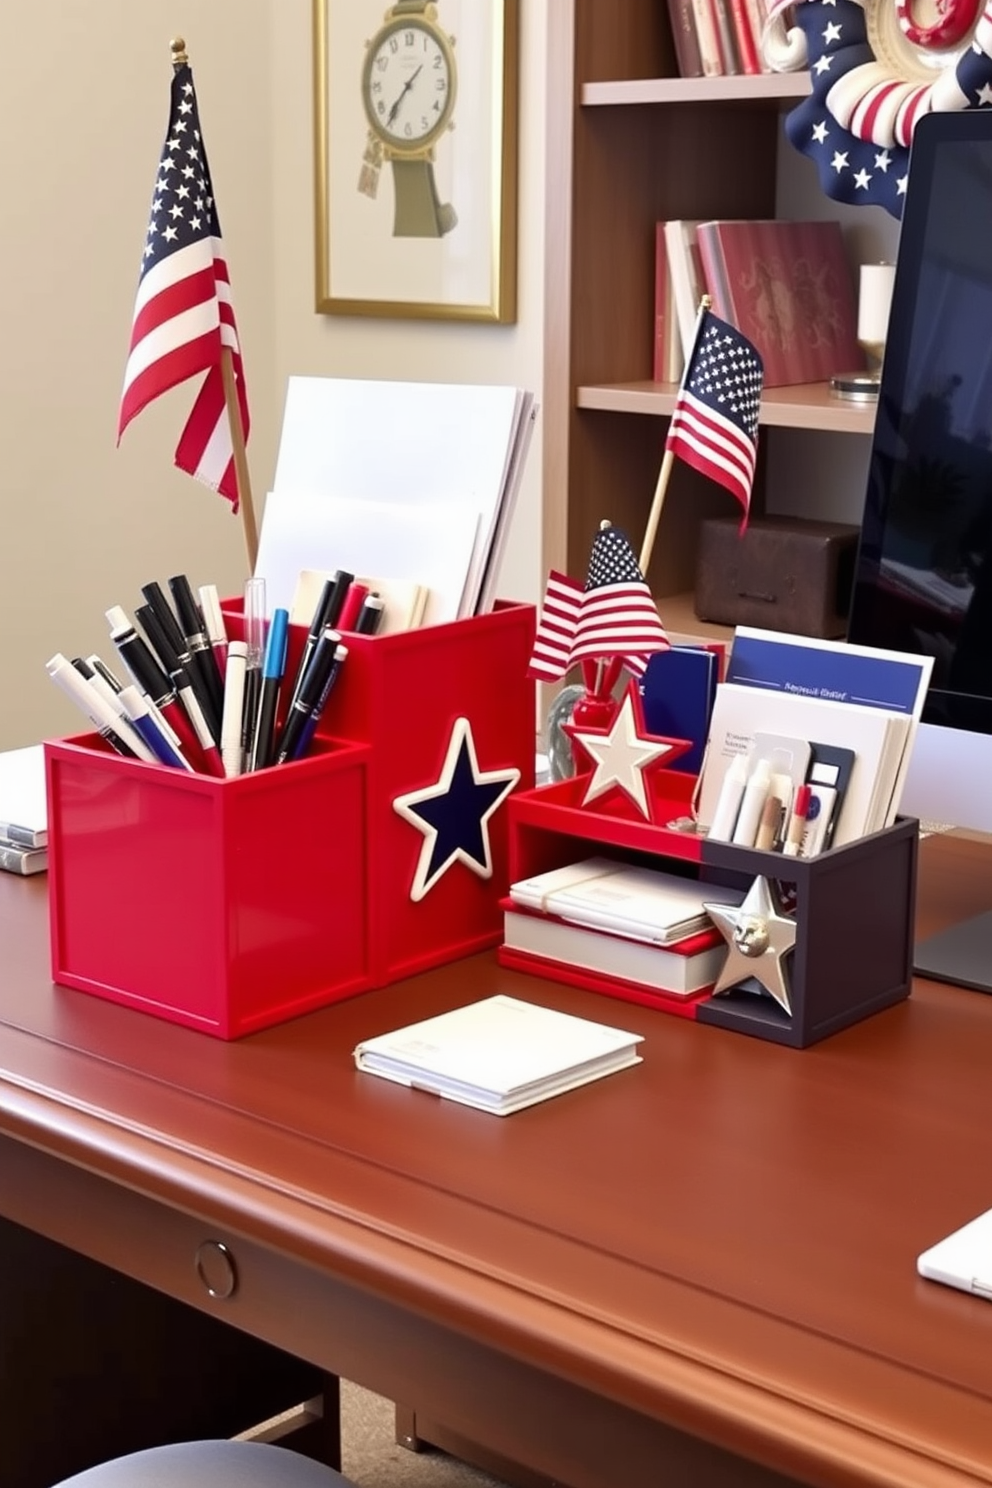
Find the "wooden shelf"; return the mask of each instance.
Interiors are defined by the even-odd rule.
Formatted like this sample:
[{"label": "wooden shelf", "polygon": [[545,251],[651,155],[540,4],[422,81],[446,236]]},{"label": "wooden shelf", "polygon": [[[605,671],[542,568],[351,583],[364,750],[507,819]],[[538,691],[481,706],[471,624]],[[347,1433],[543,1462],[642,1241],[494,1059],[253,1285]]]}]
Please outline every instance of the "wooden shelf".
[{"label": "wooden shelf", "polygon": [[730,642],[735,628],[699,620],[695,614],[693,593],[689,592],[659,597],[657,602],[659,613],[669,638],[673,644],[688,644],[700,640],[716,640]]},{"label": "wooden shelf", "polygon": [[581,88],[581,102],[584,107],[740,101],[750,104],[765,99],[772,104],[792,102],[810,95],[809,72],[706,78],[666,78],[587,82]]},{"label": "wooden shelf", "polygon": [[[760,424],[767,426],[798,428],[839,433],[871,434],[874,425],[875,405],[847,401],[832,395],[827,384],[818,383],[768,389],[763,394],[760,409]],[[576,406],[581,409],[660,416],[669,416],[673,411],[678,390],[675,384],[636,381],[627,383],[582,386],[577,389]]]}]

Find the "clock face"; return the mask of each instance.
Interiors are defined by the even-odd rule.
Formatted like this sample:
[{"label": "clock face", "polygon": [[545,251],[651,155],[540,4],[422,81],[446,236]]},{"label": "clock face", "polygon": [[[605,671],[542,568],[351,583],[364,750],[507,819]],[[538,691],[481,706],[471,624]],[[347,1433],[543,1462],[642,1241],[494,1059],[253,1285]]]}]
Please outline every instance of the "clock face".
[{"label": "clock face", "polygon": [[379,33],[370,45],[363,68],[362,89],[365,108],[371,125],[387,143],[397,149],[420,150],[430,145],[447,126],[454,106],[455,80],[453,57],[449,46],[435,31],[413,19],[395,23]]}]

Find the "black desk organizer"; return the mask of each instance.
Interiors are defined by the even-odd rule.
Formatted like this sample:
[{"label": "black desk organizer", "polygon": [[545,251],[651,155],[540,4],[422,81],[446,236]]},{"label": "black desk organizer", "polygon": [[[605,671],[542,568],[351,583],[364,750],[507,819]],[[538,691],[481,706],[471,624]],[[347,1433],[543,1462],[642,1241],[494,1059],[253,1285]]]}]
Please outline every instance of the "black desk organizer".
[{"label": "black desk organizer", "polygon": [[[795,896],[796,944],[788,959],[791,1017],[767,994],[735,989],[713,996],[705,992],[677,1010],[699,1022],[742,1032],[794,1048],[803,1048],[908,997],[911,985],[919,822],[904,817],[888,828],[805,860],[712,841],[643,822],[580,808],[580,783],[572,779],[513,795],[509,801],[511,882],[597,854],[644,863],[747,890],[758,875],[792,889]],[[669,820],[685,813],[693,782],[692,777],[659,770],[653,782],[657,798],[656,820]],[[573,974],[559,964],[561,978],[611,996],[672,1009],[672,999],[633,994],[623,985],[576,967]]]}]

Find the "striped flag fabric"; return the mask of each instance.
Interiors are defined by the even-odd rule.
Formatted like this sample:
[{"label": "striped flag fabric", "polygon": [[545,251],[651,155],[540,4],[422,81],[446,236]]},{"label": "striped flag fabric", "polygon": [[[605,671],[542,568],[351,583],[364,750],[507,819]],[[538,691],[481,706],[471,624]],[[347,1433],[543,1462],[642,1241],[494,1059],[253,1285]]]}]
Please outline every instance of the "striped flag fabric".
[{"label": "striped flag fabric", "polygon": [[592,546],[587,578],[571,656],[573,663],[588,658],[616,657],[636,676],[643,675],[651,655],[670,646],[650,591],[644,579],[629,540],[619,528],[607,524],[598,532]]},{"label": "striped flag fabric", "polygon": [[248,434],[249,418],[240,347],[220,229],[190,66],[184,59],[176,64],[171,87],[169,126],[159,165],[144,249],[118,421],[118,443],[130,421],[153,400],[185,380],[205,374],[176,449],[175,462],[179,468],[228,498],[237,512],[238,496],[231,433],[225,402],[221,359],[222,347],[230,348],[244,436]]},{"label": "striped flag fabric", "polygon": [[543,599],[533,651],[527,673],[528,678],[543,681],[558,680],[571,666],[571,652],[583,596],[583,587],[565,575],[551,570]]},{"label": "striped flag fabric", "polygon": [[763,361],[753,344],[738,330],[706,309],[701,315],[694,346],[682,380],[664,448],[735,495],[743,510],[741,529],[746,525],[756,464],[759,405],[763,380]]},{"label": "striped flag fabric", "polygon": [[559,573],[551,572],[542,603],[535,644],[527,674],[538,681],[559,680],[575,663],[616,657],[636,676],[642,675],[652,654],[668,648],[669,642],[627,536],[619,529],[607,524],[597,533],[591,552],[585,586]]}]

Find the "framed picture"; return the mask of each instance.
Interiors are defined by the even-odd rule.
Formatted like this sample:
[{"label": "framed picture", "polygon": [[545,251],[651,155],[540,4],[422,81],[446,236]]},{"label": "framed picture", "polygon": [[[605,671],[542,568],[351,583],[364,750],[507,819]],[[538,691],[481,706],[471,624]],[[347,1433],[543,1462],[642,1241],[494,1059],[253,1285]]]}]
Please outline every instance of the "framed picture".
[{"label": "framed picture", "polygon": [[316,212],[316,310],[326,314],[512,322],[516,316],[517,91],[519,0],[387,0],[313,0]]}]

